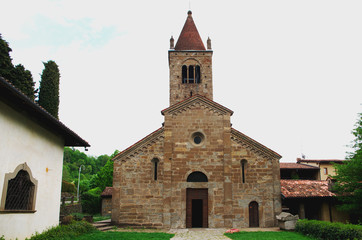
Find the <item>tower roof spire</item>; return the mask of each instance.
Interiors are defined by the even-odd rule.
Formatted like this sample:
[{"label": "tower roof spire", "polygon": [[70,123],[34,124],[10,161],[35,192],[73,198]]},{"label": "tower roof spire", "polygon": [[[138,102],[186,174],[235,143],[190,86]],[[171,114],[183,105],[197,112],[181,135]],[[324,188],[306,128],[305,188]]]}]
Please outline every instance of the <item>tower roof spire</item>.
[{"label": "tower roof spire", "polygon": [[197,29],[192,17],[192,12],[190,9],[188,12],[188,16],[185,23],[177,42],[175,48],[175,50],[206,50]]}]

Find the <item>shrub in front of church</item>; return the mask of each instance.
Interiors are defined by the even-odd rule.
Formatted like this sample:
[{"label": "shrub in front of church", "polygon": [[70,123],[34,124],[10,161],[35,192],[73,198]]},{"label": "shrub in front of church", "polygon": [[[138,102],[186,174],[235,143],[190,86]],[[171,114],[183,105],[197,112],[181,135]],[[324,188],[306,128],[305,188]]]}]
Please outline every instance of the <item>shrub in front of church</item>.
[{"label": "shrub in front of church", "polygon": [[84,193],[81,195],[81,199],[82,209],[83,213],[96,214],[101,212],[101,196],[100,196],[102,191],[101,190],[98,186],[97,188],[89,190],[89,191]]},{"label": "shrub in front of church", "polygon": [[318,239],[329,240],[337,240],[335,239],[343,240],[347,240],[362,239],[362,225],[344,224],[338,222],[334,223],[324,221],[312,220],[302,219],[297,222],[295,230],[297,232],[299,232],[307,236],[313,237]]},{"label": "shrub in front of church", "polygon": [[62,240],[71,239],[73,238],[84,234],[99,231],[89,223],[84,221],[73,221],[71,224],[67,225],[61,225],[54,227],[51,228],[47,230],[42,233],[37,233],[34,235],[29,239],[27,237],[27,240],[46,240],[53,239]]}]

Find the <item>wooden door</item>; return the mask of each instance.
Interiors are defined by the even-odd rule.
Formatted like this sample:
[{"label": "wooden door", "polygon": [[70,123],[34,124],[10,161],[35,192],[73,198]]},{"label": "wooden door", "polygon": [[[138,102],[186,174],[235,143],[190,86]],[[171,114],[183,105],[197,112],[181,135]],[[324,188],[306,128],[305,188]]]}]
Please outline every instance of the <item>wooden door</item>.
[{"label": "wooden door", "polygon": [[208,189],[194,189],[188,188],[186,192],[187,196],[186,197],[186,227],[189,228],[195,228],[199,227],[206,228],[208,227]]},{"label": "wooden door", "polygon": [[258,203],[254,201],[249,204],[249,227],[259,227],[259,216]]}]

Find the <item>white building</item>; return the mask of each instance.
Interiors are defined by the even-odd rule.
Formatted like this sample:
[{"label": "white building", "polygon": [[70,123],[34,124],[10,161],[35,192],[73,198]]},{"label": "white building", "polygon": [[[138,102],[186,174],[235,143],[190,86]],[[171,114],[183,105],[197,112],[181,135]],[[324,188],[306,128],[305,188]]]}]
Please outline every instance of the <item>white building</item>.
[{"label": "white building", "polygon": [[89,144],[38,105],[28,98],[7,81],[0,77],[0,195],[0,236],[4,235],[6,239],[17,239],[21,240],[29,237],[36,232],[41,232],[59,223],[60,200],[64,146],[89,146]]}]

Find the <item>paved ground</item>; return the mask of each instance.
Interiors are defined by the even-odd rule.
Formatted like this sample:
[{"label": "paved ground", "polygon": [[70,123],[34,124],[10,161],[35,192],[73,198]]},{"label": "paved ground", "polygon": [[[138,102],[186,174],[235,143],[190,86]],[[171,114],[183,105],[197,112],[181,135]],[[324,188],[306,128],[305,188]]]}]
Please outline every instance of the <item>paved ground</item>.
[{"label": "paved ground", "polygon": [[[228,229],[220,228],[192,228],[190,229],[172,229],[168,232],[170,233],[174,233],[175,235],[171,240],[203,240],[230,240],[230,239],[223,235],[226,231]],[[279,231],[278,227],[274,228],[243,228],[239,230],[241,231]]]},{"label": "paved ground", "polygon": [[172,229],[168,232],[170,233],[174,233],[176,235],[170,240],[196,240],[200,239],[205,240],[231,240],[223,235],[227,229],[217,228],[218,229],[210,228],[194,228],[192,229]]}]

